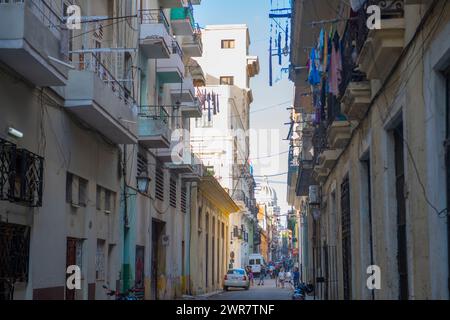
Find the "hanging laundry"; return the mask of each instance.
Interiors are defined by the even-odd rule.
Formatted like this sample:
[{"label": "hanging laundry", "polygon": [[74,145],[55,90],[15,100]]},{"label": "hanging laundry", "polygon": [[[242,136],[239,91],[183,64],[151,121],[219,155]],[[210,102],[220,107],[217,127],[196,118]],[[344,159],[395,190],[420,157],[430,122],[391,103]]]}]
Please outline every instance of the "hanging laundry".
[{"label": "hanging laundry", "polygon": [[280,31],[278,34],[278,61],[279,65],[282,65],[282,36]]},{"label": "hanging laundry", "polygon": [[272,53],[273,49],[272,45],[273,41],[272,37],[270,37],[269,54],[269,86],[272,87],[273,85],[273,70]]},{"label": "hanging laundry", "polygon": [[211,114],[211,95],[209,92],[207,97],[208,107],[208,122],[211,122],[212,119]]},{"label": "hanging laundry", "polygon": [[335,32],[333,39],[331,58],[330,69],[330,76],[329,80],[330,84],[330,93],[335,96],[339,96],[339,87],[341,83],[342,79],[342,59],[338,32]]},{"label": "hanging laundry", "polygon": [[329,58],[328,51],[328,35],[326,31],[322,31],[324,32],[323,39],[323,60],[322,62],[323,66],[322,68],[325,73],[327,72],[328,62],[328,56]]},{"label": "hanging laundry", "polygon": [[217,114],[216,103],[216,95],[213,91],[212,96],[213,112],[214,116],[215,115]]},{"label": "hanging laundry", "polygon": [[367,1],[368,0],[350,0],[350,4],[353,11],[357,12],[358,11],[362,8]]},{"label": "hanging laundry", "polygon": [[309,64],[310,62],[310,71],[308,80],[311,85],[316,85],[320,83],[320,75],[317,67],[316,60],[316,49],[313,48],[310,55],[310,59]]},{"label": "hanging laundry", "polygon": [[217,113],[220,113],[219,102],[220,101],[219,98],[219,94],[216,94],[216,98],[217,100],[216,105],[217,109]]}]

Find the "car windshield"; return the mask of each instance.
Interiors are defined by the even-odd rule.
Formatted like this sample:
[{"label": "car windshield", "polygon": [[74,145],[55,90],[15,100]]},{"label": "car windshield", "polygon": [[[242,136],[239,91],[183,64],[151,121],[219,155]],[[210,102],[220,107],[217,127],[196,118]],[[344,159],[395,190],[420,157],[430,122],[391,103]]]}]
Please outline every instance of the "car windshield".
[{"label": "car windshield", "polygon": [[251,259],[249,262],[250,265],[253,265],[255,261],[253,260],[255,259]]},{"label": "car windshield", "polygon": [[240,269],[231,269],[233,270],[229,270],[228,273],[228,274],[233,275],[233,274],[236,275],[244,275],[244,270]]}]

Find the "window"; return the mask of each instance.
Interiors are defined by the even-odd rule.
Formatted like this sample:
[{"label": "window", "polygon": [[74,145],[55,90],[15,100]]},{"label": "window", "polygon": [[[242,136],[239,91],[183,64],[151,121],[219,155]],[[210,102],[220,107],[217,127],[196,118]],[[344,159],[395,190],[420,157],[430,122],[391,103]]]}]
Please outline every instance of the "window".
[{"label": "window", "polygon": [[84,179],[80,178],[79,179],[79,186],[79,206],[86,207],[87,203],[87,189],[88,181]]},{"label": "window", "polygon": [[115,192],[112,191],[107,189],[100,186],[97,186],[96,201],[96,206],[97,210],[104,210],[105,213],[108,214],[114,211],[115,205],[114,206],[115,198]]},{"label": "window", "polygon": [[148,170],[148,160],[146,154],[143,152],[139,152],[137,158],[137,176],[139,176],[143,175],[147,176]]},{"label": "window", "polygon": [[71,205],[82,207],[86,207],[88,199],[88,181],[71,173],[67,172],[66,179],[66,203],[73,204]]},{"label": "window", "polygon": [[234,77],[232,76],[221,76],[220,79],[220,85],[234,85]]},{"label": "window", "polygon": [[351,250],[351,223],[350,200],[350,191],[349,180],[348,175],[341,185],[341,210],[342,218],[341,216],[342,238],[342,252],[343,270],[343,274],[344,300],[351,300],[352,295],[351,286],[352,280],[351,276],[352,272],[351,267],[352,263]]},{"label": "window", "polygon": [[169,198],[170,205],[171,207],[176,208],[176,198],[177,188],[177,184],[175,179],[171,177],[170,180],[170,200]]},{"label": "window", "polygon": [[250,265],[254,265],[255,264],[255,260],[254,259],[250,259],[249,263]]},{"label": "window", "polygon": [[226,40],[222,40],[221,43],[221,48],[224,49],[234,49],[235,47],[235,40],[232,40],[228,39]]},{"label": "window", "polygon": [[105,240],[98,239],[97,241],[96,262],[96,279],[97,281],[101,281],[105,280]]},{"label": "window", "polygon": [[161,167],[157,167],[156,170],[156,175],[155,184],[156,182],[155,195],[156,199],[161,200],[159,201],[164,201],[164,173]]},{"label": "window", "polygon": [[187,191],[185,187],[184,186],[181,190],[181,212],[185,214],[186,212],[187,214]]}]

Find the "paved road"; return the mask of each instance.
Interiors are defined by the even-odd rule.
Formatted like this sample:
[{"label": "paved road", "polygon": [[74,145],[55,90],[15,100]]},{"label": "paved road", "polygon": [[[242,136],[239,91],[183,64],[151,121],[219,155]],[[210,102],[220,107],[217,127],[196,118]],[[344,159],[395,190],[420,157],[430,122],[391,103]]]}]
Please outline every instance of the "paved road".
[{"label": "paved road", "polygon": [[208,300],[291,300],[292,293],[292,289],[284,288],[277,288],[275,285],[275,280],[265,280],[265,286],[256,286],[257,281],[255,279],[255,285],[251,287],[248,291],[243,289],[238,289],[230,288],[228,292],[219,293],[219,294],[209,297]]}]

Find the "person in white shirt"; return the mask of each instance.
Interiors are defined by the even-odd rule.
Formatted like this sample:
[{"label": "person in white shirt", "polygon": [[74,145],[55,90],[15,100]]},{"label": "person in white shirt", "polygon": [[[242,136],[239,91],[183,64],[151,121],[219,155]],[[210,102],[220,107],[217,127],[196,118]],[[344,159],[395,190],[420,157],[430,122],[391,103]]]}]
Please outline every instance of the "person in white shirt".
[{"label": "person in white shirt", "polygon": [[282,288],[284,288],[285,274],[284,269],[282,268],[279,273],[278,276],[278,281],[280,284]]}]

